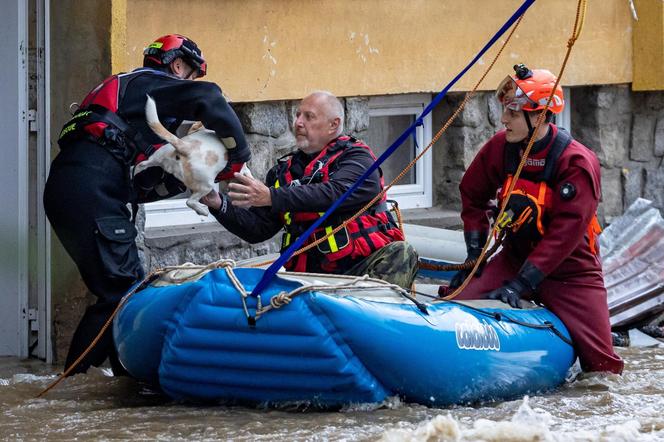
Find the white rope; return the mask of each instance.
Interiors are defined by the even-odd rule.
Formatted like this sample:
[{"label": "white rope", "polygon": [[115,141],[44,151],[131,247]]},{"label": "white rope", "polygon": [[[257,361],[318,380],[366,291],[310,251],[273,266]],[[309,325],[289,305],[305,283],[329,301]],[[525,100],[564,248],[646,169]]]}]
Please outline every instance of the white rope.
[{"label": "white rope", "polygon": [[[367,275],[355,277],[348,282],[340,284],[305,284],[289,292],[283,291],[271,298],[270,304],[262,308],[257,308],[256,315],[256,319],[271,310],[279,308],[290,303],[294,297],[305,292],[316,291],[336,291],[351,290],[355,291],[364,290],[373,290],[379,288],[385,288],[394,290],[400,293],[407,293],[404,289],[398,285],[389,283],[380,279],[372,278]],[[356,285],[361,282],[366,282],[373,283],[373,285]],[[328,277],[331,275],[323,275]]]},{"label": "white rope", "polygon": [[[159,279],[159,281],[168,284],[179,284],[198,279],[213,269],[222,268],[231,268],[236,266],[235,260],[223,258],[219,260],[205,265],[196,265],[191,263],[187,263],[177,266],[167,266],[161,269],[164,273]],[[191,270],[196,270],[192,273],[190,273]],[[181,271],[182,276],[178,275]]]},{"label": "white rope", "polygon": [[[372,278],[368,275],[359,276],[337,275],[298,272],[296,276],[328,278],[333,275],[335,279],[346,279],[346,282],[338,283],[315,283],[307,284],[300,281],[302,285],[289,292],[283,291],[272,297],[269,304],[263,308],[261,296],[257,296],[256,319],[271,310],[280,308],[290,303],[294,297],[306,292],[317,291],[325,292],[330,291],[338,292],[352,290],[356,292],[379,289],[390,289],[400,293],[407,293],[403,288],[380,279]],[[244,311],[247,318],[251,317],[245,300],[251,295],[246,289],[235,273],[236,262],[231,259],[221,259],[206,265],[196,265],[191,263],[175,266],[167,266],[161,269],[163,273],[159,278],[156,285],[180,284],[198,279],[210,271],[215,269],[224,268],[231,283],[241,297]]]}]

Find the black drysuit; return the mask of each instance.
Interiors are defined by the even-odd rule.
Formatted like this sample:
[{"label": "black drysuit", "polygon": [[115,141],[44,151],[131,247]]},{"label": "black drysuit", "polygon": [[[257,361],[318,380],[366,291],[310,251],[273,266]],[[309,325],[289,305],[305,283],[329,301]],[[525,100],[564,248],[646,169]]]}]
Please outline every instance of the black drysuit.
[{"label": "black drysuit", "polygon": [[[73,141],[66,143],[53,161],[44,191],[44,207],[49,220],[57,236],[76,264],[87,287],[97,298],[97,303],[88,307],[74,334],[65,363],[68,368],[92,341],[128,289],[144,277],[135,242],[136,232],[127,203],[149,201],[161,198],[148,185],[137,192],[130,178],[129,169],[132,158],[120,158],[117,154],[121,149],[109,141],[82,134]],[[161,72],[145,68],[121,76],[116,113],[140,133],[143,139],[151,143],[164,143],[148,127],[145,118],[146,95],[153,97],[161,120],[172,131],[184,120],[200,121],[209,129],[215,130],[220,138],[234,137],[237,146],[230,151],[230,162],[247,162],[250,155],[239,120],[222,95],[219,87],[211,82],[183,80]],[[99,366],[108,356],[115,373],[124,371],[117,360],[110,327],[99,342],[71,373],[85,372],[91,365]],[[175,194],[184,190],[181,183],[168,174],[163,183]]]}]

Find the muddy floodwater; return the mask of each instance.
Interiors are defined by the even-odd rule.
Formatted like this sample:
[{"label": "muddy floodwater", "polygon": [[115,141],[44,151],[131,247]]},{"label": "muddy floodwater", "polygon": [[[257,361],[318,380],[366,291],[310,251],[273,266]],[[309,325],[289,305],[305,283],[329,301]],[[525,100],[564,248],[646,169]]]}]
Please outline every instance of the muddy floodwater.
[{"label": "muddy floodwater", "polygon": [[150,392],[129,378],[112,378],[108,369],[95,369],[64,381],[44,398],[36,399],[36,395],[57,377],[58,369],[33,360],[21,361],[11,358],[0,358],[0,440],[154,440],[173,441],[196,440],[270,441],[275,440],[302,441],[361,441],[368,440],[405,441],[664,441],[664,348],[619,348],[626,363],[624,376],[590,374],[549,393],[538,394],[512,401],[443,408],[432,408],[400,402],[396,397],[381,406],[357,406],[334,412],[245,408],[237,406],[204,406],[176,403]]}]

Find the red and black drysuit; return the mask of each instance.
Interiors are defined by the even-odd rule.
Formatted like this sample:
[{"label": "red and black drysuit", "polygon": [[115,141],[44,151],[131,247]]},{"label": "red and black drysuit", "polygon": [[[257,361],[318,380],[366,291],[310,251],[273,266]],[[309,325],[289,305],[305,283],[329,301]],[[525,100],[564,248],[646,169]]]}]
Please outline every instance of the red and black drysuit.
[{"label": "red and black drysuit", "polygon": [[[347,136],[342,136],[332,141],[319,152],[311,155],[298,151],[283,158],[267,173],[266,184],[270,188],[272,205],[268,207],[236,208],[223,195],[221,209],[210,211],[228,230],[248,242],[255,243],[271,238],[283,227],[282,252],[291,244],[337,200],[341,197],[374,162],[375,157],[370,148],[363,143]],[[292,258],[285,265],[287,270],[303,272],[346,273],[355,265],[375,251],[394,241],[403,241],[403,236],[390,215],[383,199],[361,215],[344,229],[308,251]],[[381,173],[377,170],[364,181],[314,233],[305,245],[320,237],[352,216],[383,189]]]},{"label": "red and black drysuit", "polygon": [[[164,143],[149,128],[145,119],[146,94],[154,97],[162,123],[173,132],[183,120],[200,121],[223,138],[233,137],[237,145],[230,153],[232,163],[246,162],[250,155],[239,120],[223,97],[219,87],[211,82],[183,80],[155,69],[143,68],[129,73],[110,77],[90,92],[73,118],[64,125],[59,142],[61,150],[53,161],[44,191],[44,207],[49,220],[57,236],[76,264],[87,287],[99,300],[87,309],[74,334],[66,360],[67,367],[79,356],[97,334],[121,298],[133,284],[143,278],[144,274],[134,239],[137,233],[127,208],[128,203],[145,202],[172,196],[185,190],[181,182],[158,168],[150,168],[132,183],[129,168],[140,154],[149,154],[153,146]],[[120,371],[109,328],[103,338],[72,373],[85,372],[90,365],[99,365],[109,356],[115,371]]]},{"label": "red and black drysuit", "polygon": [[[595,154],[587,148],[551,124],[547,135],[535,144],[515,189],[529,189],[536,199],[539,195],[541,179],[548,161],[550,169],[547,192],[542,194],[543,212],[541,222],[544,232],[538,237],[518,235],[508,236],[502,250],[487,263],[480,277],[473,278],[457,299],[481,299],[512,281],[526,281],[519,284],[530,285],[530,298],[543,304],[559,317],[568,328],[584,371],[604,371],[622,373],[623,362],[613,351],[606,294],[595,234],[598,228],[595,215],[600,196],[600,166]],[[489,140],[481,149],[467,170],[460,184],[464,230],[467,238],[470,232],[489,232],[489,222],[487,215],[490,201],[506,189],[508,176],[515,171],[524,147],[522,143],[506,143],[505,131],[501,131]],[[552,155],[552,147],[558,136],[567,136],[562,151]]]}]

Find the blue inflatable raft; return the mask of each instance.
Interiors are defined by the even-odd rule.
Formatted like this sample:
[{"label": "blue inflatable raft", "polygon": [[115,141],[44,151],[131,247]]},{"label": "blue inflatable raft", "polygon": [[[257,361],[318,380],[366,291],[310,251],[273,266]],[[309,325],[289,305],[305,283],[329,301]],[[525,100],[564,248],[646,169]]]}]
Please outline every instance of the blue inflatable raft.
[{"label": "blue inflatable raft", "polygon": [[513,309],[495,301],[415,303],[384,283],[369,280],[359,281],[346,277],[281,273],[260,297],[243,296],[237,287],[238,281],[248,293],[261,277],[263,269],[236,268],[231,271],[216,268],[197,279],[182,283],[173,283],[172,278],[155,282],[129,298],[115,319],[113,332],[120,360],[132,376],[157,387],[177,400],[216,401],[279,405],[305,402],[316,406],[331,407],[362,403],[379,403],[391,396],[398,396],[406,401],[435,406],[505,399],[554,388],[562,383],[574,358],[567,331],[559,319],[546,309],[535,307]]}]

